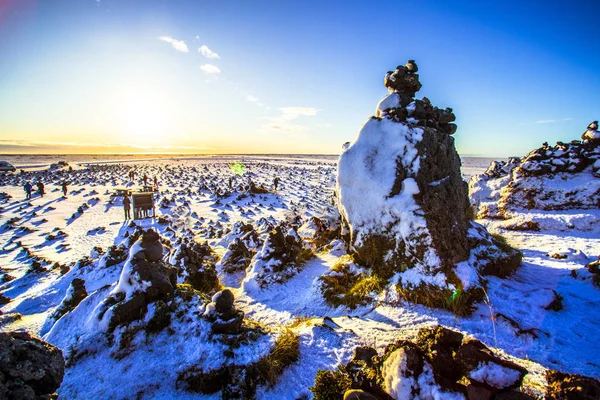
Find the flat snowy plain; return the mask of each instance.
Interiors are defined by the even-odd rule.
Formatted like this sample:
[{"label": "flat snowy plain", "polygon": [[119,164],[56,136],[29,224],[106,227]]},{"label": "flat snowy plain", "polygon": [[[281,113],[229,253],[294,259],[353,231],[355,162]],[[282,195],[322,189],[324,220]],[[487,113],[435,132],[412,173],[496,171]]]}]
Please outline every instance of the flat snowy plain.
[{"label": "flat snowy plain", "polygon": [[[312,216],[333,221],[338,217],[333,197],[337,156],[285,156],[267,155],[260,156],[152,157],[87,158],[15,156],[4,158],[26,171],[35,183],[35,175],[60,159],[68,160],[74,168],[68,195],[65,199],[57,184],[46,184],[46,196],[26,201],[22,186],[6,183],[0,189],[12,198],[0,201],[0,274],[11,274],[14,279],[0,284],[0,292],[12,301],[1,307],[0,330],[25,329],[40,335],[48,334],[47,317],[61,302],[72,278],[83,277],[89,297],[72,314],[83,316],[92,305],[93,293],[117,282],[122,264],[111,269],[78,271],[74,268],[64,276],[55,270],[41,274],[27,273],[32,260],[21,252],[24,245],[35,255],[70,266],[84,257],[94,256],[94,247],[107,248],[122,241],[129,224],[124,222],[121,199],[111,200],[115,187],[138,187],[144,174],[151,180],[157,176],[160,191],[158,203],[165,197],[176,202],[171,208],[157,208],[158,214],[171,214],[174,232],[191,229],[200,241],[206,240],[219,255],[223,255],[229,243],[228,235],[210,238],[212,231],[225,231],[238,221],[259,225],[261,220],[276,223],[299,215],[304,223]],[[459,330],[476,338],[522,365],[530,371],[524,382],[535,393],[543,384],[543,371],[548,368],[600,378],[600,342],[595,338],[600,329],[600,289],[594,286],[584,265],[600,256],[600,227],[596,224],[580,224],[568,230],[548,228],[540,232],[515,232],[504,229],[501,221],[479,221],[492,232],[503,235],[509,244],[523,251],[523,266],[508,279],[490,278],[485,302],[468,318],[459,318],[448,312],[398,301],[392,293],[383,293],[374,305],[353,310],[328,306],[320,293],[318,278],[329,270],[346,251],[339,245],[309,261],[299,274],[283,284],[277,284],[260,291],[245,292],[240,277],[222,276],[224,284],[233,289],[237,305],[248,317],[269,325],[290,324],[300,337],[300,361],[285,371],[275,387],[257,392],[258,399],[289,399],[309,395],[317,369],[333,369],[349,360],[356,345],[370,345],[380,350],[398,339],[414,339],[420,328],[440,324]],[[151,364],[136,367],[136,374],[123,371],[111,373],[115,360],[98,359],[67,371],[59,394],[71,399],[75,393],[92,393],[125,398],[142,386],[154,388],[145,394],[150,398],[221,398],[183,392],[167,377],[160,383],[160,354],[143,356],[143,346],[130,365],[137,361]],[[226,190],[231,177],[234,186],[249,179],[272,190],[274,177],[280,177],[279,189],[272,193],[237,200],[238,192],[220,199],[213,193],[219,189]],[[70,333],[82,320],[74,317],[62,324],[66,332],[55,329],[45,338],[68,352]],[[463,158],[463,175],[466,179],[485,170],[491,159]],[[574,217],[598,219],[600,210],[548,212],[543,217],[558,220]],[[153,219],[136,221],[145,228],[152,227],[165,236],[174,235]],[[554,299],[554,291],[564,297],[561,312],[544,309]],[[47,236],[57,228],[68,235],[50,240]],[[136,171],[135,183],[129,183],[126,172],[132,166]],[[106,167],[86,171],[86,160]],[[6,222],[16,217],[14,229],[6,229]],[[121,385],[117,393],[105,388],[112,385]],[[561,260],[549,257],[553,253],[563,254]],[[76,212],[82,204],[88,204],[83,213]],[[11,317],[16,313],[22,314],[19,321]],[[197,190],[201,183],[210,189]],[[153,347],[165,340],[158,337]]]}]

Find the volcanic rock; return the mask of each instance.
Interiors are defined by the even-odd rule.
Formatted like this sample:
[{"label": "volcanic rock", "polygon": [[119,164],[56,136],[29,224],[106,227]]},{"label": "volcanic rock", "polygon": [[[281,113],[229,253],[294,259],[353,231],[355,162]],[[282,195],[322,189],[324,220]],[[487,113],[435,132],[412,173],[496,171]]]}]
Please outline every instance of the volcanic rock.
[{"label": "volcanic rock", "polygon": [[61,350],[26,332],[0,332],[0,398],[7,399],[20,399],[27,400],[32,399],[47,398],[59,388],[64,375],[64,360]]}]

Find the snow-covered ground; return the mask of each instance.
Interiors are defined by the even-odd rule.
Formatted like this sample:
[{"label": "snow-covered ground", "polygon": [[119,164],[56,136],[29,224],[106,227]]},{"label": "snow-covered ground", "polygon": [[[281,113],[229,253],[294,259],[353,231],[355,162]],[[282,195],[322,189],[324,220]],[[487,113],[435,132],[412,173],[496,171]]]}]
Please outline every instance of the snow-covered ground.
[{"label": "snow-covered ground", "polygon": [[[338,218],[333,196],[337,158],[321,156],[214,156],[183,159],[126,160],[113,160],[89,170],[74,165],[74,172],[50,172],[45,176],[46,196],[25,200],[21,178],[36,182],[44,167],[34,159],[23,160],[39,171],[4,179],[0,191],[12,197],[0,201],[0,279],[10,275],[13,279],[0,284],[0,293],[12,300],[0,308],[0,330],[27,329],[60,346],[66,353],[78,339],[74,332],[82,333],[85,318],[107,294],[107,286],[117,283],[123,263],[101,269],[98,247],[106,251],[111,245],[120,243],[131,229],[123,219],[122,199],[112,196],[115,188],[139,186],[145,173],[150,183],[156,175],[159,185],[158,204],[170,203],[170,207],[157,207],[157,213],[171,219],[166,225],[150,219],[136,222],[145,228],[152,227],[165,237],[181,236],[189,229],[197,240],[207,241],[221,257],[234,237],[228,232],[238,220],[266,229],[282,221],[308,222],[313,215],[330,222]],[[469,318],[459,318],[447,312],[399,301],[391,294],[382,294],[377,303],[355,309],[333,308],[323,300],[318,281],[345,253],[343,245],[316,254],[299,273],[283,284],[274,284],[262,290],[244,291],[243,273],[234,276],[221,273],[222,282],[233,290],[237,306],[250,318],[271,326],[288,325],[300,338],[300,360],[285,371],[273,388],[259,387],[257,398],[288,399],[309,395],[317,369],[332,369],[350,359],[356,345],[369,345],[381,350],[399,338],[414,339],[420,328],[440,324],[458,329],[510,357],[528,369],[527,385],[534,388],[542,386],[545,367],[600,378],[600,345],[594,336],[600,328],[600,289],[594,286],[584,265],[600,256],[600,224],[572,224],[567,230],[548,222],[540,232],[507,231],[499,220],[477,221],[505,237],[509,244],[524,251],[524,265],[509,279],[490,278],[486,299]],[[176,370],[161,373],[160,363],[176,369],[178,360],[166,351],[148,355],[140,352],[118,364],[104,353],[68,369],[61,389],[76,398],[95,393],[100,397],[126,398],[140,392],[137,388],[145,386],[142,398],[219,398],[184,392],[173,382]],[[50,313],[58,307],[74,277],[84,278],[89,297],[51,329],[43,324]],[[176,339],[177,352],[198,352],[180,357],[187,363],[212,354],[200,348],[204,335]],[[463,174],[466,178],[485,169],[489,160],[463,161]],[[248,178],[272,192],[253,196],[241,196],[240,186],[248,185]],[[552,211],[538,217],[553,221],[574,218],[573,213]],[[544,309],[554,298],[554,291],[562,296],[564,309],[557,311]],[[170,345],[165,332],[153,338],[147,348]],[[69,179],[69,195],[63,199],[58,182]],[[36,255],[46,272],[29,271]],[[599,210],[586,210],[590,218],[600,219]],[[128,170],[136,170],[135,182],[129,182]],[[108,388],[118,381],[121,385],[118,392]],[[275,177],[280,179],[277,191],[273,191]],[[88,256],[90,265],[80,261]],[[549,257],[556,252],[564,257]]]}]

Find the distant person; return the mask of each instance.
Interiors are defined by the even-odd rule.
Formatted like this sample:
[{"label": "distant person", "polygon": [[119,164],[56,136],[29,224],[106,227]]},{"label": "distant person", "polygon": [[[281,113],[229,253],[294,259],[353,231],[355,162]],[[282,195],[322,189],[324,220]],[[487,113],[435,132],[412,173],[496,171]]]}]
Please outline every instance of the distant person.
[{"label": "distant person", "polygon": [[131,219],[131,202],[129,198],[129,196],[124,196],[123,202],[123,206],[124,210],[125,220]]},{"label": "distant person", "polygon": [[24,185],[24,190],[26,194],[26,199],[31,199],[32,185],[28,182],[27,181]]},{"label": "distant person", "polygon": [[41,197],[43,197],[45,193],[44,189],[44,185],[42,181],[38,181],[37,183],[37,187],[38,193],[39,193]]},{"label": "distant person", "polygon": [[61,185],[61,188],[63,193],[63,197],[65,197],[66,199],[67,195],[68,189],[66,181],[63,181]]},{"label": "distant person", "polygon": [[158,187],[158,181],[157,176],[155,176],[153,182],[154,180],[154,185],[157,190]]},{"label": "distant person", "polygon": [[279,177],[275,177],[274,182],[274,187],[276,191],[278,189],[278,185],[280,180]]},{"label": "distant person", "polygon": [[143,178],[144,186],[147,186],[147,182],[148,178],[146,174],[144,174]]}]

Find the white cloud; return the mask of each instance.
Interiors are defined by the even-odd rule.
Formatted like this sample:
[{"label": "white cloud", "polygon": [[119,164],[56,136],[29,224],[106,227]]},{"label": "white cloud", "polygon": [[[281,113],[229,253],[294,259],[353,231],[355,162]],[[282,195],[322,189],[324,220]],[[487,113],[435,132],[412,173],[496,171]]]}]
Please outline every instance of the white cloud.
[{"label": "white cloud", "polygon": [[210,74],[217,74],[221,73],[221,70],[216,66],[212,64],[205,64],[200,67],[205,73]]},{"label": "white cloud", "polygon": [[292,116],[294,120],[299,116],[314,116],[321,110],[311,107],[282,107],[278,109],[282,112],[284,116]]},{"label": "white cloud", "polygon": [[309,129],[307,126],[296,124],[290,122],[301,116],[314,116],[321,110],[311,107],[282,107],[277,109],[282,113],[278,116],[272,117],[263,117],[264,120],[270,121],[270,123],[261,126],[262,129],[273,132],[296,133],[304,132]]},{"label": "white cloud", "polygon": [[252,95],[248,95],[246,96],[246,100],[247,100],[251,102],[258,102],[259,100],[258,98]]},{"label": "white cloud", "polygon": [[214,52],[209,48],[205,45],[203,45],[197,50],[205,57],[211,59],[220,59],[220,58],[219,54]]},{"label": "white cloud", "polygon": [[291,133],[299,133],[307,131],[308,129],[306,126],[294,124],[286,123],[285,122],[281,123],[274,122],[269,124],[263,125],[261,128],[265,130],[274,132]]},{"label": "white cloud", "polygon": [[176,50],[187,53],[189,51],[187,46],[185,42],[181,40],[178,40],[168,36],[160,36],[158,39],[165,42],[170,43]]},{"label": "white cloud", "polygon": [[562,122],[568,121],[573,119],[571,118],[561,118],[563,119],[559,119],[541,120],[534,122],[537,124],[551,123]]}]

